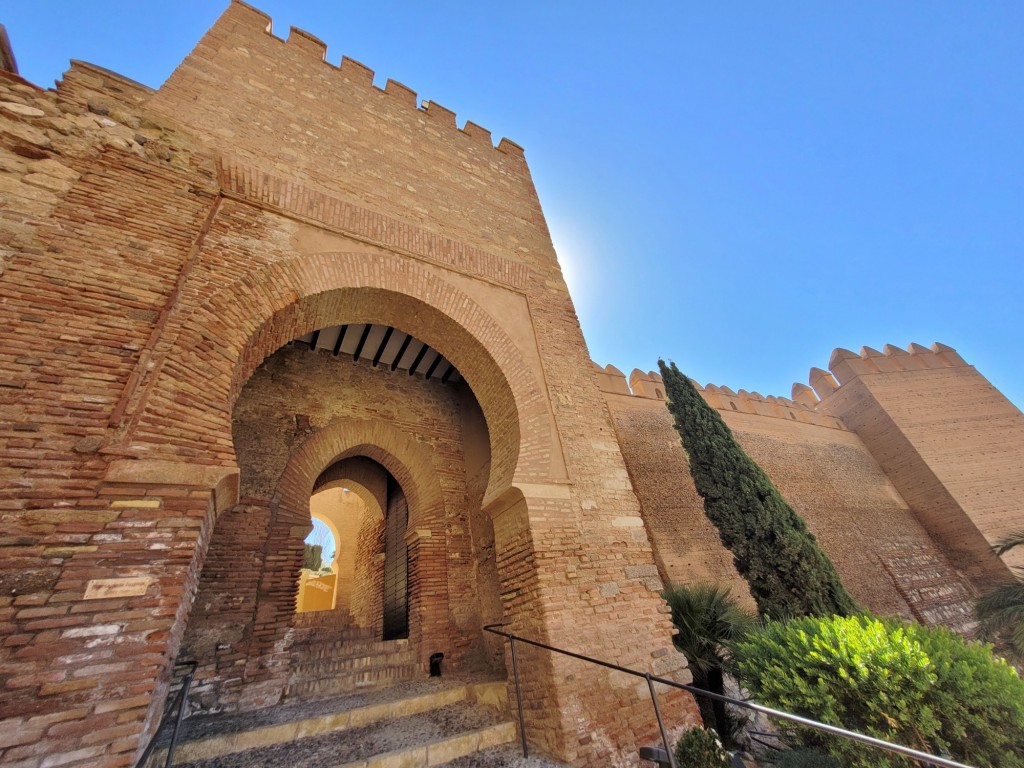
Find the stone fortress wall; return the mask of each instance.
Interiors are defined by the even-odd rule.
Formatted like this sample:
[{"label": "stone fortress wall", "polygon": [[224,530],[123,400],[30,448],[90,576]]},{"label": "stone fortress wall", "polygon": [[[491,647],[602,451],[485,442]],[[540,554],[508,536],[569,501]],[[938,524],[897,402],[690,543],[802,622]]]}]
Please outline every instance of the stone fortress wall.
[{"label": "stone fortress wall", "polygon": [[[213,707],[254,708],[286,698],[295,655],[294,591],[313,487],[344,459],[375,460],[400,483],[408,505],[410,656],[419,664],[447,637],[452,671],[502,667],[501,651],[480,642],[477,625],[499,613],[516,632],[685,682],[689,679],[659,593],[665,581],[726,580],[743,587],[703,515],[655,375],[593,369],[521,147],[468,122],[459,130],[453,113],[392,81],[378,89],[370,69],[350,60],[328,64],[323,43],[300,29],[276,38],[266,14],[235,0],[161,89],[155,91],[95,65],[76,61],[53,91],[0,71],[0,475],[0,763],[119,767],[131,764],[160,716],[173,662],[183,650],[204,654],[201,696]],[[964,609],[970,594],[1007,571],[986,547],[1017,521],[1023,450],[1020,413],[952,351],[911,349],[909,355],[840,355],[831,368],[788,401],[709,387],[704,393],[819,536],[858,599],[878,611],[969,629]],[[580,766],[604,763],[656,738],[644,685],[524,649],[526,725],[535,748]],[[260,366],[296,338],[345,323],[394,327],[427,343],[454,364],[465,384],[458,397],[390,385],[381,371],[350,370],[344,396],[316,383],[298,404],[266,382],[278,362]],[[698,716],[689,696],[664,696],[662,712],[680,729]],[[245,419],[247,405],[292,412]],[[291,367],[281,382],[331,363]],[[238,541],[255,556],[240,566]]]},{"label": "stone fortress wall", "polygon": [[[991,554],[991,545],[1022,521],[1014,502],[1024,484],[1024,415],[951,348],[937,343],[929,349],[913,343],[905,350],[887,345],[883,353],[866,348],[859,354],[837,348],[827,370],[812,368],[808,385],[794,384],[792,399],[710,385],[698,387],[707,402],[717,409],[746,451],[766,472],[788,502],[802,516],[835,563],[847,587],[861,604],[879,613],[952,626],[969,636],[975,630],[970,608],[975,595],[1008,576],[1007,564]],[[606,397],[631,478],[642,504],[663,579],[674,584],[702,580],[726,583],[752,605],[744,583],[705,515],[669,415],[659,374],[634,370],[629,378],[613,367],[591,366]]]},{"label": "stone fortress wall", "polygon": [[[296,625],[293,597],[313,486],[340,458],[371,457],[394,475],[408,499],[409,655],[421,666],[432,651],[445,650],[451,675],[501,658],[479,640],[480,605],[497,600],[513,631],[565,647],[580,647],[617,663],[688,681],[685,660],[675,653],[651,548],[603,400],[587,368],[586,348],[521,149],[472,124],[458,130],[452,113],[395,83],[376,89],[370,71],[350,61],[337,68],[324,61],[323,45],[299,29],[279,40],[264,13],[234,1],[163,87],[155,91],[90,63],[75,62],[54,90],[44,90],[10,73],[0,73],[0,291],[0,370],[3,539],[0,543],[0,763],[114,767],[131,764],[161,714],[173,662],[190,648],[206,655],[202,693],[217,707],[254,708],[289,696]],[[233,424],[234,405],[265,360],[290,342],[322,328],[371,323],[404,331],[433,347],[455,366],[471,394],[457,403],[463,418],[485,426],[462,435],[477,458],[425,460],[436,418],[410,406],[392,421],[341,416],[330,401],[308,409],[313,428],[259,486]],[[533,747],[579,765],[592,764],[657,738],[647,694],[626,678],[524,649],[524,708]],[[232,561],[231,541],[252,543],[247,583],[232,582],[233,601],[202,586],[245,575]],[[689,695],[664,695],[663,712],[681,729],[699,716]],[[469,558],[478,553],[496,576],[476,602]],[[466,493],[446,492],[445,473],[462,474]]]}]

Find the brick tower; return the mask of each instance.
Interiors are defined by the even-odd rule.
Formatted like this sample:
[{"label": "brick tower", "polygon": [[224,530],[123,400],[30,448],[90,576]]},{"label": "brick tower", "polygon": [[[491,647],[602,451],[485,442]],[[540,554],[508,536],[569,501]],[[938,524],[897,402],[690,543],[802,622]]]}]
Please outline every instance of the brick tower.
[{"label": "brick tower", "polygon": [[[6,73],[0,80],[3,296],[0,306],[4,545],[0,579],[5,625],[0,661],[0,758],[15,763],[59,755],[65,765],[129,765],[162,708],[172,662],[184,655],[199,662],[198,704],[223,710],[268,706],[309,687],[296,679],[303,645],[317,635],[295,618],[296,584],[314,491],[342,487],[364,494],[368,512],[362,524],[379,545],[356,547],[354,574],[378,561],[399,593],[379,599],[353,586],[347,616],[373,634],[394,614],[406,645],[387,673],[406,667],[423,670],[430,653],[445,652],[448,671],[505,670],[505,657],[480,631],[486,621],[507,621],[515,632],[686,681],[685,663],[675,651],[649,542],[521,148],[470,122],[458,129],[454,113],[393,81],[374,87],[373,72],[353,60],[326,63],[324,43],[298,29],[276,38],[266,15],[235,1],[163,86],[156,92],[99,67],[76,62],[52,93]],[[540,750],[581,765],[636,753],[636,744],[655,737],[649,699],[629,679],[535,653],[523,655],[528,736]],[[689,697],[665,698],[674,723],[696,717]]]}]

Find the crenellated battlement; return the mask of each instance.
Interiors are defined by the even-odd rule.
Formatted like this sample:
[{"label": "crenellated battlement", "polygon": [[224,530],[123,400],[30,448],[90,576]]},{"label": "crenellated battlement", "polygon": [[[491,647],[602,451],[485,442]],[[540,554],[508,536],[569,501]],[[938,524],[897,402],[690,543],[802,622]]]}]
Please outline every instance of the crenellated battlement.
[{"label": "crenellated battlement", "polygon": [[[773,396],[764,396],[757,392],[749,392],[742,389],[736,392],[726,386],[707,385],[703,386],[694,380],[689,379],[711,406],[723,412],[736,412],[785,419],[837,429],[845,429],[841,422],[832,416],[818,412],[812,403]],[[654,371],[644,372],[637,368],[632,371],[627,382],[626,375],[612,364],[602,367],[591,360],[591,366],[600,390],[606,393],[656,401],[666,401],[662,377]]]},{"label": "crenellated battlement", "polygon": [[836,429],[846,429],[839,420],[829,415],[818,412],[813,406],[801,401],[771,395],[765,396],[757,392],[749,392],[741,388],[737,393],[727,386],[718,386],[709,384],[704,387],[697,386],[706,401],[718,410],[737,412],[784,419]]},{"label": "crenellated battlement", "polygon": [[793,385],[792,397],[796,401],[814,406],[831,395],[843,384],[859,376],[897,372],[970,366],[953,348],[936,342],[929,348],[912,342],[905,350],[887,343],[881,351],[866,346],[861,348],[859,354],[845,348],[837,348],[831,353],[827,371],[820,368],[811,368],[808,377],[810,386],[797,383]]},{"label": "crenellated battlement", "polygon": [[[815,367],[809,370],[808,384],[794,383],[791,398],[763,395],[741,389],[737,392],[726,386],[708,385],[702,386],[691,379],[706,401],[718,410],[781,418],[838,429],[847,429],[839,419],[818,409],[819,403],[837,391],[842,384],[858,376],[884,373],[970,366],[953,348],[936,342],[929,348],[912,342],[905,350],[888,344],[880,351],[863,346],[859,354],[843,348],[836,348],[831,355],[827,370]],[[634,368],[627,383],[625,374],[610,364],[604,368],[591,362],[599,387],[602,392],[655,400],[665,400],[661,377],[653,371],[646,373]]]},{"label": "crenellated battlement", "polygon": [[363,86],[405,108],[423,113],[431,123],[477,143],[486,145],[512,158],[525,159],[525,153],[520,145],[503,137],[495,147],[489,130],[469,121],[460,129],[457,124],[456,113],[433,101],[425,100],[419,105],[416,91],[393,79],[387,79],[384,88],[374,85],[375,72],[364,64],[344,56],[336,67],[327,60],[327,44],[307,31],[291,26],[285,40],[274,34],[272,17],[241,0],[231,0],[231,4],[213,28],[221,27],[225,35],[234,30],[257,31],[265,34],[303,56],[313,59],[324,66],[326,71],[352,84]]},{"label": "crenellated battlement", "polygon": [[600,391],[611,394],[632,395],[626,380],[625,374],[614,366],[610,364],[602,368],[597,362],[591,361],[590,364],[598,386]]},{"label": "crenellated battlement", "polygon": [[653,371],[645,373],[638,369],[634,369],[631,373],[629,379],[630,388],[636,396],[650,399],[661,400],[665,400],[663,380],[659,374]]},{"label": "crenellated battlement", "polygon": [[[843,348],[836,348],[832,353],[827,370],[815,367],[810,369],[807,384],[793,383],[791,398],[763,395],[741,389],[737,392],[728,387],[711,384],[704,386],[690,379],[706,401],[717,409],[784,418],[836,428],[845,429],[841,422],[832,416],[817,412],[818,404],[856,376],[893,372],[962,367],[970,367],[954,348],[936,342],[929,348],[912,342],[904,349],[887,344],[879,351],[869,347],[862,347],[859,354]],[[656,400],[666,400],[661,376],[653,371],[645,373],[635,368],[627,379],[624,373],[610,364],[603,368],[591,360],[591,366],[602,392]]]},{"label": "crenellated battlement", "polygon": [[603,368],[592,360],[590,364],[597,381],[599,390],[606,393],[652,400],[665,400],[664,389],[662,378],[658,373],[651,371],[645,373],[638,369],[634,369],[630,374],[628,384],[626,376],[622,371],[610,364]]}]

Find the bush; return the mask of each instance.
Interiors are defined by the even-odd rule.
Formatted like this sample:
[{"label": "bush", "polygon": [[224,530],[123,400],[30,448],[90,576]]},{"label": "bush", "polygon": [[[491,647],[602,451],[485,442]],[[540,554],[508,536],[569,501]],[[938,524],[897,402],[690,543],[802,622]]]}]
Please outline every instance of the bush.
[{"label": "bush", "polygon": [[776,768],[842,768],[839,762],[833,757],[819,750],[810,748],[786,749],[780,754],[775,764]]},{"label": "bush", "polygon": [[[997,768],[1024,767],[1019,745],[1024,744],[1024,683],[1007,663],[993,657],[989,646],[968,643],[945,628],[929,628],[866,616],[806,618],[770,623],[737,644],[734,650],[735,672],[757,700],[767,705],[934,754],[949,754],[962,763]],[[916,765],[898,755],[796,726],[790,732],[796,746],[819,748],[837,758],[842,765],[860,768]]]},{"label": "bush", "polygon": [[730,757],[723,747],[715,731],[711,729],[697,728],[692,728],[683,735],[677,743],[675,753],[677,764],[682,768],[730,768]]},{"label": "bush", "polygon": [[[686,656],[693,678],[693,685],[720,695],[725,693],[723,670],[728,645],[736,641],[758,623],[756,615],[740,607],[725,586],[703,583],[666,589],[662,594],[672,610],[672,620],[678,632],[673,637],[674,646]],[[736,731],[741,731],[745,721],[733,715],[722,702],[698,695],[697,702],[705,726],[716,730],[731,749],[737,744]]]},{"label": "bush", "polygon": [[689,380],[672,364],[659,360],[669,409],[689,460],[690,471],[697,490],[702,497],[707,518],[716,526],[723,545],[731,551],[737,571],[745,578],[761,615],[778,619],[790,616],[852,614],[860,610],[843,586],[831,560],[821,548],[803,520],[784,499],[761,468],[745,453],[717,411],[707,404]]}]

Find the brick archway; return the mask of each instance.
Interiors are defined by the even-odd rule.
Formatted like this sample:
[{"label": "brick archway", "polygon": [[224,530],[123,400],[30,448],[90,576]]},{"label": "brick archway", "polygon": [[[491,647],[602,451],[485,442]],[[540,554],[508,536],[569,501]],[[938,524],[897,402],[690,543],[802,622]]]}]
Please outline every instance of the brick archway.
[{"label": "brick archway", "polygon": [[315,482],[312,491],[314,496],[321,491],[329,489],[350,486],[356,494],[360,496],[371,511],[383,518],[386,506],[386,488],[381,488],[382,481],[386,487],[386,480],[379,475],[375,466],[367,466],[367,463],[358,459],[346,459],[335,462],[322,472]]},{"label": "brick archway", "polygon": [[349,457],[364,456],[377,462],[391,473],[402,487],[409,499],[410,511],[409,529],[428,528],[443,524],[443,498],[432,449],[413,435],[384,422],[355,418],[338,418],[312,435],[292,454],[280,479],[270,506],[279,521],[299,525],[309,518],[309,501],[318,477],[331,465]]},{"label": "brick archway", "polygon": [[[438,461],[431,446],[414,435],[382,421],[342,416],[333,420],[304,441],[292,454],[281,476],[271,506],[275,521],[289,528],[305,514],[308,520],[309,498],[314,492],[346,482],[355,476],[354,491],[384,519],[384,511],[373,493],[359,483],[359,466],[345,459],[364,457],[373,460],[391,474],[401,487],[409,502],[409,518],[406,530],[414,574],[436,573],[444,567],[445,547],[436,545],[444,542],[444,500],[438,476]],[[446,632],[439,618],[448,614],[448,594],[441,584],[425,584],[422,578],[410,578],[407,588],[410,622],[410,638],[423,648],[436,646]],[[422,595],[426,586],[431,594],[430,606],[426,605]],[[346,465],[355,472],[344,472]]]},{"label": "brick archway", "polygon": [[[342,608],[341,614],[358,628],[375,628],[383,624],[384,594],[383,573],[379,573],[379,554],[386,554],[386,470],[378,465],[379,475],[371,479],[371,485],[383,484],[385,488],[384,503],[378,500],[377,489],[363,484],[364,478],[352,477],[361,473],[335,473],[332,479],[325,481],[322,474],[315,485],[310,501],[311,512],[314,523],[319,519],[330,529],[335,538],[335,547],[332,565],[335,576],[333,609]],[[334,500],[347,500],[349,496],[359,500],[358,513],[350,508],[341,517],[337,513],[337,504],[322,504],[323,494]],[[342,461],[333,467],[343,467],[351,462]]]},{"label": "brick archway", "polygon": [[359,497],[366,505],[368,511],[376,517],[383,517],[382,506],[375,495],[357,481],[343,476],[337,478],[321,484],[317,484],[312,492],[314,496],[320,492],[340,488],[347,488],[351,486],[352,492]]},{"label": "brick archway", "polygon": [[[445,572],[446,545],[444,500],[433,450],[426,443],[390,424],[369,419],[342,417],[334,420],[309,437],[293,452],[278,483],[276,492],[270,502],[270,535],[275,541],[274,551],[279,555],[291,550],[300,553],[310,517],[309,499],[318,479],[326,468],[347,458],[361,456],[374,460],[391,473],[402,488],[409,502],[409,521],[406,539],[409,546],[410,573],[408,590],[410,639],[424,656],[440,648],[447,651],[449,600],[446,580],[436,578]],[[294,574],[284,568],[265,571],[260,590],[262,596],[261,619],[266,626],[277,627],[276,631],[261,638],[260,648],[276,647],[285,640],[294,615]]]},{"label": "brick archway", "polygon": [[[542,387],[520,349],[496,318],[435,269],[397,254],[333,252],[282,259],[244,273],[214,274],[187,287],[181,311],[170,323],[166,338],[128,397],[122,435],[124,452],[146,458],[148,466],[209,467],[207,475],[238,470],[232,427],[232,409],[247,381],[266,358],[289,342],[313,330],[345,323],[380,323],[406,331],[439,351],[457,367],[479,404],[487,429],[491,461],[482,507],[487,508],[516,482],[544,482],[550,474],[552,457],[556,454],[551,416]],[[281,696],[284,668],[279,662],[283,639],[293,618],[294,581],[265,571],[254,588],[261,598],[257,627],[248,643],[245,691],[225,693],[243,708],[271,704]],[[409,492],[426,497],[411,501],[410,545],[419,564],[433,563],[445,571],[444,504],[426,484],[412,483],[406,471],[370,443],[369,457],[380,460]],[[301,558],[301,547],[290,549],[297,525],[308,531],[308,493],[317,477],[298,472],[281,480],[273,512],[264,500],[251,509],[284,518],[271,526],[265,544],[267,552],[292,552]],[[209,516],[197,539],[196,555],[183,579],[187,587],[167,655],[176,656],[214,525]],[[410,624],[428,638],[447,638],[447,586],[440,602],[431,597],[432,608],[417,615],[423,604],[410,601]],[[445,639],[423,647],[431,651],[448,644]],[[435,536],[431,520],[442,520]]]},{"label": "brick archway", "polygon": [[154,456],[167,453],[166,423],[180,424],[181,436],[172,451],[196,451],[223,466],[235,465],[230,426],[231,408],[246,381],[265,358],[286,343],[315,329],[343,323],[381,323],[412,333],[451,360],[476,395],[490,433],[492,465],[485,501],[496,499],[514,480],[545,478],[553,448],[548,415],[542,389],[509,335],[479,303],[420,263],[393,254],[323,253],[278,261],[255,270],[232,283],[207,292],[203,303],[183,318],[162,373],[131,426],[130,442]]}]

